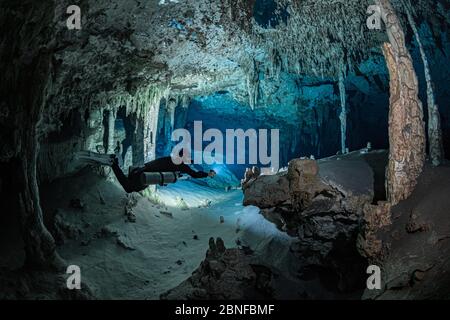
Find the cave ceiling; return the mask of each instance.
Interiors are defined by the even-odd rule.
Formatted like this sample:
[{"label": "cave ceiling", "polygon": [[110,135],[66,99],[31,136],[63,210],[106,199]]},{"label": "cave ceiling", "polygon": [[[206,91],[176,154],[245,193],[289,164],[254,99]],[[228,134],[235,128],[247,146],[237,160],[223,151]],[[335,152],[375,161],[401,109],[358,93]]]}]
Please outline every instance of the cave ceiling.
[{"label": "cave ceiling", "polygon": [[[100,0],[94,1],[86,0],[81,2],[82,12],[82,31],[68,32],[65,23],[66,9],[70,1],[59,1],[55,11],[54,22],[55,26],[54,61],[50,114],[60,114],[78,106],[110,108],[126,105],[131,109],[139,107],[140,101],[159,98],[165,95],[207,95],[219,91],[228,91],[236,100],[248,103],[253,109],[256,105],[273,104],[274,95],[282,83],[292,82],[294,87],[306,82],[335,81],[340,71],[351,75],[365,60],[381,56],[380,44],[386,39],[383,32],[370,30],[366,27],[367,9],[372,2],[368,0],[324,1],[300,0],[222,0],[166,2],[160,5],[159,0],[146,1]],[[444,1],[421,1],[413,2],[416,13],[433,19],[429,21],[433,28],[439,29],[449,21],[448,10]]]}]

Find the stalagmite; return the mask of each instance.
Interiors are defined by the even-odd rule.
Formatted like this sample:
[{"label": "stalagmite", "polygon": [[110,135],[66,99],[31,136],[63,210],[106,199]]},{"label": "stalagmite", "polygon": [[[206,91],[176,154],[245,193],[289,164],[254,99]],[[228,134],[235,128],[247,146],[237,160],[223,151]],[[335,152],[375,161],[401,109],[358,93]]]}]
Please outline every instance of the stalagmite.
[{"label": "stalagmite", "polygon": [[441,164],[444,157],[442,136],[440,115],[438,106],[436,103],[428,60],[414,20],[412,15],[410,5],[405,4],[405,8],[409,23],[413,31],[418,44],[424,67],[425,78],[427,87],[428,117],[428,128],[429,150],[429,154],[433,165],[437,166]]},{"label": "stalagmite", "polygon": [[341,126],[341,150],[342,154],[348,153],[347,152],[346,144],[347,124],[347,118],[346,99],[345,84],[344,71],[343,71],[339,73],[339,87],[341,106],[341,112],[339,117]]},{"label": "stalagmite", "polygon": [[387,170],[387,180],[386,184],[389,202],[395,204],[409,197],[417,184],[417,178],[422,172],[425,160],[425,130],[422,105],[418,97],[418,82],[411,57],[406,47],[404,34],[397,16],[388,0],[377,0],[377,4],[381,10],[382,18],[385,23],[390,43],[385,43],[383,49],[390,75],[390,102],[389,125],[389,139],[390,145],[389,162]]}]

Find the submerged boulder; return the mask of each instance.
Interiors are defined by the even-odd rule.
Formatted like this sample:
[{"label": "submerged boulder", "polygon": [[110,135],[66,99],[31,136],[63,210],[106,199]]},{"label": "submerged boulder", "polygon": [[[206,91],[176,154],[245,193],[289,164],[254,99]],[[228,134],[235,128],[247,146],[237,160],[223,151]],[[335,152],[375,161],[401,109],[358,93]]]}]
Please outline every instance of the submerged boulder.
[{"label": "submerged boulder", "polygon": [[264,175],[259,177],[254,181],[248,185],[244,192],[245,195],[244,200],[244,206],[253,205],[257,206],[260,208],[266,208],[275,207],[284,203],[290,199],[289,188],[289,181],[285,175],[278,176],[280,175],[264,176]]},{"label": "submerged boulder", "polygon": [[305,217],[320,212],[351,213],[361,215],[364,204],[371,203],[374,197],[374,173],[368,163],[362,157],[357,159],[339,160],[333,158],[317,161],[309,159],[294,159],[289,164],[288,171],[274,175],[262,175],[245,181],[244,196],[244,205],[253,205],[263,209],[276,207],[287,206],[299,216]]},{"label": "submerged boulder", "polygon": [[358,245],[364,244],[362,252],[369,257],[370,263],[377,265],[381,268],[382,290],[366,290],[363,299],[448,299],[450,295],[450,235],[450,221],[448,217],[450,202],[450,167],[446,166],[436,167],[426,166],[411,197],[386,211],[381,205],[367,220],[369,232],[365,233],[364,241],[358,241]]},{"label": "submerged boulder", "polygon": [[361,223],[365,219],[364,208],[372,203],[374,196],[374,171],[367,160],[372,154],[362,155],[357,152],[348,155],[330,158],[317,161],[313,159],[295,159],[290,162],[287,172],[271,176],[262,175],[249,182],[244,190],[244,205],[253,205],[262,209],[262,214],[281,229],[298,238],[298,240],[291,248],[292,253],[299,258],[299,276],[319,278],[330,287],[340,292],[353,292],[364,289],[366,260],[358,252],[356,245]]},{"label": "submerged boulder", "polygon": [[272,276],[270,269],[263,266],[253,265],[251,256],[246,254],[244,250],[238,249],[226,249],[221,238],[214,239],[212,237],[209,242],[209,249],[207,252],[206,257],[197,270],[194,271],[191,277],[175,288],[161,295],[161,299],[166,300],[196,300],[200,299],[211,300],[232,300],[253,299],[270,298],[271,294],[270,284]]}]

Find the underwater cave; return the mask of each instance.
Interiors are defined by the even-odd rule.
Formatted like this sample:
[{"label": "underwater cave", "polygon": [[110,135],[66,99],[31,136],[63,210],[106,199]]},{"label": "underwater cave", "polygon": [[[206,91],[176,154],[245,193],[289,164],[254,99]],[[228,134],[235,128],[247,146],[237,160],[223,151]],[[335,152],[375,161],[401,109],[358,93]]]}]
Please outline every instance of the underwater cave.
[{"label": "underwater cave", "polygon": [[[25,0],[0,2],[0,124],[0,300],[120,299],[153,300],[294,300],[441,299],[450,297],[450,161],[450,67],[450,3],[446,0],[359,0],[337,1],[311,0],[180,0],[38,1]],[[371,278],[371,270],[380,270],[379,279]]]}]

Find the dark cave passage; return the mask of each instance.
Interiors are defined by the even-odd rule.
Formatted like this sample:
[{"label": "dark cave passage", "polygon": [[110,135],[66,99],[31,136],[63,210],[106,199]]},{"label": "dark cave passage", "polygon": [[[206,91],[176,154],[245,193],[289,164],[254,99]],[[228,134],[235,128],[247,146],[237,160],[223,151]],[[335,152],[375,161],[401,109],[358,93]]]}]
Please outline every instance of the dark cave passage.
[{"label": "dark cave passage", "polygon": [[[174,112],[168,114],[164,101],[161,105],[162,111],[159,117],[157,143],[157,156],[168,156],[174,144],[171,140],[171,133],[176,129],[183,128],[189,130],[194,136],[194,121],[202,121],[202,133],[212,128],[217,129],[225,136],[227,129],[241,130],[280,129],[280,167],[287,167],[289,161],[294,158],[305,157],[325,158],[337,154],[340,148],[339,117],[339,93],[333,83],[324,83],[320,80],[300,88],[297,94],[296,87],[292,87],[292,92],[294,107],[281,105],[269,105],[253,110],[247,108],[236,100],[227,92],[218,92],[209,96],[193,97],[188,106],[176,105]],[[384,91],[388,86],[388,76],[382,73],[382,89],[372,76],[372,83],[354,75],[348,82],[349,107],[348,122],[348,146],[350,150],[358,150],[366,147],[368,142],[376,149],[387,149],[389,144],[387,123],[388,111],[388,94]],[[249,144],[247,140],[245,153],[247,157],[246,164],[240,165],[234,164],[229,167],[238,178],[242,178],[249,162]],[[288,78],[285,90],[298,84],[291,84],[292,79]],[[365,92],[359,91],[357,85],[366,85]],[[203,147],[207,146],[210,141],[203,141]]]}]

